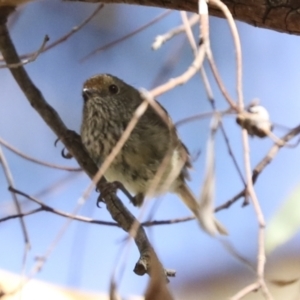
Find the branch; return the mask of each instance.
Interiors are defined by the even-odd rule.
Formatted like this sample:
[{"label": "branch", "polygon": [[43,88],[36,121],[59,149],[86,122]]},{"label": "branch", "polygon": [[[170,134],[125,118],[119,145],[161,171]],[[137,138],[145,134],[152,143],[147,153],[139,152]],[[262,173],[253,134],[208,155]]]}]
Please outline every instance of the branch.
[{"label": "branch", "polygon": [[[297,1],[273,0],[240,1],[232,0],[223,0],[222,2],[226,5],[235,19],[247,23],[256,27],[260,27],[291,34],[300,35],[300,15],[298,12],[299,5]],[[167,9],[181,10],[194,12],[198,13],[198,0],[191,0],[187,1],[177,0],[142,0],[65,0],[71,2],[104,3],[122,3],[140,5],[159,7]],[[215,6],[209,3],[209,14],[213,16],[224,18],[223,13]]]},{"label": "branch", "polygon": [[45,166],[51,168],[68,171],[76,171],[74,172],[82,171],[81,168],[75,168],[66,166],[62,166],[54,164],[39,160],[33,157],[31,157],[23,153],[22,152],[5,141],[0,137],[0,144],[2,145],[11,151],[23,158],[34,163]]}]

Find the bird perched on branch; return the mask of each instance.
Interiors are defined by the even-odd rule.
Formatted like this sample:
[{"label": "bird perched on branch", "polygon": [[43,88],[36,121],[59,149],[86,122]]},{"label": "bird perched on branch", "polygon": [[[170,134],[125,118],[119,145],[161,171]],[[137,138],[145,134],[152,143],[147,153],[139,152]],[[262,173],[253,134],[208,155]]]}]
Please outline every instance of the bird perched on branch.
[{"label": "bird perched on branch", "polygon": [[[152,196],[156,196],[169,191],[178,194],[185,204],[195,215],[204,229],[211,234],[220,233],[225,235],[226,231],[212,215],[213,221],[209,222],[213,228],[207,229],[206,221],[201,214],[201,208],[186,183],[188,176],[188,170],[191,166],[188,150],[180,140],[169,116],[167,122],[158,115],[154,108],[149,106],[141,117],[122,148],[107,170],[104,175],[108,182],[119,182],[130,192],[135,195],[132,199],[132,203],[137,206],[141,205],[159,169],[163,168],[160,179]],[[116,77],[108,74],[92,76],[84,84],[82,92],[84,101],[83,118],[81,128],[81,135],[82,141],[92,159],[99,166],[103,163],[121,137],[137,108],[144,100],[139,91]],[[171,183],[166,186],[167,182]]]}]

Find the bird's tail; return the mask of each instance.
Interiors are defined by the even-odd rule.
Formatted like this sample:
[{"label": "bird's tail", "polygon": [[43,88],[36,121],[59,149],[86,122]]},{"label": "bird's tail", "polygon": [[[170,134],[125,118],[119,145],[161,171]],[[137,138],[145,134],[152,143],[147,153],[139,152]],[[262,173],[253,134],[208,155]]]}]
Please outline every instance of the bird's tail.
[{"label": "bird's tail", "polygon": [[187,185],[185,184],[181,184],[176,190],[176,192],[180,197],[185,204],[193,213],[198,220],[201,227],[208,233],[212,235],[216,235],[218,233],[224,235],[228,235],[227,231],[223,225],[215,218],[213,210],[209,211],[209,209],[206,209],[202,208]]}]

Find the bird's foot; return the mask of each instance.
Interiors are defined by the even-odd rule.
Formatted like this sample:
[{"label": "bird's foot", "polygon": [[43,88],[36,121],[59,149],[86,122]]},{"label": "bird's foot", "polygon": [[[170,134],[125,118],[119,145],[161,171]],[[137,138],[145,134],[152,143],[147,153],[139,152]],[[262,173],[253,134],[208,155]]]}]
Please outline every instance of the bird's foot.
[{"label": "bird's foot", "polygon": [[108,182],[101,184],[101,191],[99,196],[97,200],[97,206],[100,207],[100,202],[105,202],[105,200],[104,200],[106,196],[112,193],[115,194],[119,188],[134,206],[141,206],[143,202],[145,196],[141,193],[136,194],[138,195],[133,196],[129,193],[122,183],[118,181],[113,181],[115,182]]},{"label": "bird's foot", "polygon": [[97,206],[100,207],[100,202],[105,202],[104,198],[110,194],[115,194],[119,188],[129,199],[131,199],[133,198],[131,194],[127,191],[122,183],[118,181],[114,181],[112,182],[106,182],[101,184],[101,191],[99,196],[97,200]]},{"label": "bird's foot", "polygon": [[144,194],[140,193],[136,194],[133,198],[132,196],[130,200],[133,205],[139,207],[143,204],[144,198]]}]

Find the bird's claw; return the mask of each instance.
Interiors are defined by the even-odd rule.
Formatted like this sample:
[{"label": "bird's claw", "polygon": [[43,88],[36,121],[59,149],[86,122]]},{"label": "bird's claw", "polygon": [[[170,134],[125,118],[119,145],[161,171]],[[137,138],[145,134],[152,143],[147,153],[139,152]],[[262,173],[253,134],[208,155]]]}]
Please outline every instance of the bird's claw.
[{"label": "bird's claw", "polygon": [[[100,194],[97,200],[97,207],[101,208],[100,207],[100,202],[104,202],[105,204],[105,198],[110,194],[115,194],[119,188],[121,191],[125,190],[125,189],[122,183],[117,181],[113,181],[115,182],[110,182],[102,183],[100,189]],[[97,189],[96,187],[96,191],[99,191],[98,187]]]}]

